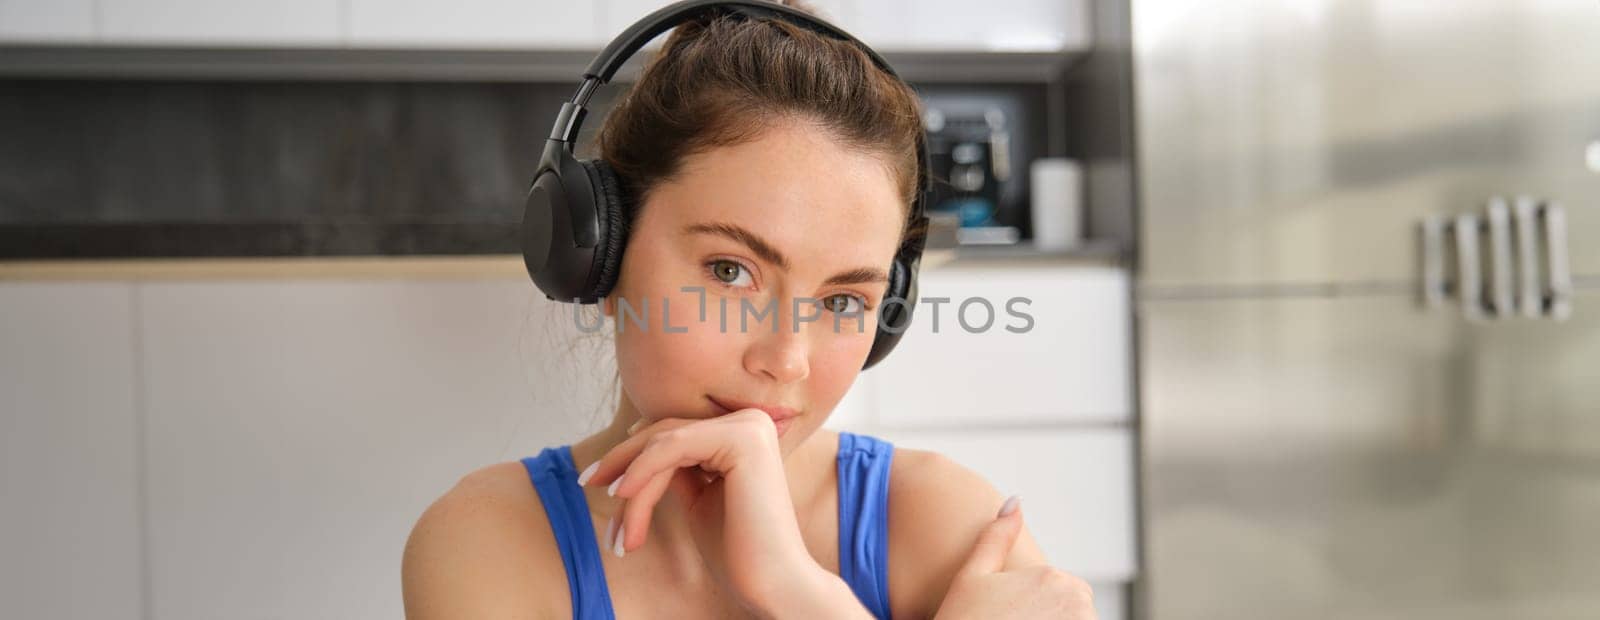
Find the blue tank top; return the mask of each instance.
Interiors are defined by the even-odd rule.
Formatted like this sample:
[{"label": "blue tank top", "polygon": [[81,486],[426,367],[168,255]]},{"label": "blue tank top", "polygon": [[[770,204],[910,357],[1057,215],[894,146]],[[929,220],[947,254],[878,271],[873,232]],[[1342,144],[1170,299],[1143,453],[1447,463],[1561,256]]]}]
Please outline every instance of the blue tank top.
[{"label": "blue tank top", "polygon": [[[887,577],[887,518],[888,480],[894,445],[872,436],[840,431],[837,458],[840,575],[864,606],[878,618],[889,620]],[[579,473],[572,459],[570,445],[544,448],[538,455],[521,459],[544,506],[565,566],[575,620],[615,620],[601,559],[598,537],[590,520],[586,497],[576,480]]]}]

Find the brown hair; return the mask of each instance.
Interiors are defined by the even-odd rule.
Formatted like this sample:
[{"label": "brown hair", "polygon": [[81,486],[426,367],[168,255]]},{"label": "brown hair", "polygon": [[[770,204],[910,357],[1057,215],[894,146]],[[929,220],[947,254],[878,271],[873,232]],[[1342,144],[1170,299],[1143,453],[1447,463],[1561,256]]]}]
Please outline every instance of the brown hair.
[{"label": "brown hair", "polygon": [[[911,228],[908,216],[917,188],[916,142],[922,129],[920,100],[910,86],[878,68],[864,51],[852,44],[779,20],[721,16],[677,26],[628,92],[608,114],[599,134],[600,155],[615,171],[635,206],[627,216],[629,228],[654,187],[678,174],[683,158],[698,152],[751,140],[775,121],[800,120],[815,124],[849,147],[883,157],[902,197],[902,245],[927,233],[923,227]],[[789,0],[781,3],[815,14],[804,2]]]}]

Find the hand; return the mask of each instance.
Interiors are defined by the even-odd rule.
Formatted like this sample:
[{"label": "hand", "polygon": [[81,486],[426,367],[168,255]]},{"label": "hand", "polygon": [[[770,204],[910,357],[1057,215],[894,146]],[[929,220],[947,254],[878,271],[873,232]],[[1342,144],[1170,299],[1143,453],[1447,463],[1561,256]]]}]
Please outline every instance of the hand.
[{"label": "hand", "polygon": [[981,534],[969,558],[954,578],[936,615],[936,620],[953,620],[970,618],[1062,618],[1073,620],[1093,620],[1098,617],[1092,603],[1092,589],[1080,578],[1046,565],[1003,571],[1005,561],[1021,530],[1023,522],[1018,499],[1013,497],[1001,508],[1001,513]]},{"label": "hand", "polygon": [[664,418],[640,427],[598,460],[585,485],[617,484],[607,488],[614,496],[625,499],[618,536],[623,552],[643,546],[656,504],[686,511],[698,548],[715,579],[751,609],[767,612],[787,597],[783,590],[812,580],[822,570],[806,549],[797,523],[774,422],[760,409],[746,409],[707,419]]}]

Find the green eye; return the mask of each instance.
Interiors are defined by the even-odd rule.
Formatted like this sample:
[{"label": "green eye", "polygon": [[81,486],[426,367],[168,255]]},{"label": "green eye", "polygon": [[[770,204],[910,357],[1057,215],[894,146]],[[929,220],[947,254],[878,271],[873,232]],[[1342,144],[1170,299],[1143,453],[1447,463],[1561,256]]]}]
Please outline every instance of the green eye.
[{"label": "green eye", "polygon": [[852,314],[858,314],[863,312],[866,308],[866,300],[857,295],[841,294],[828,297],[822,300],[821,305],[827,310],[839,313]]},{"label": "green eye", "polygon": [[727,286],[741,286],[738,281],[741,276],[746,280],[745,285],[749,284],[749,274],[742,264],[734,261],[723,259],[718,259],[706,263],[712,278],[720,284]]}]

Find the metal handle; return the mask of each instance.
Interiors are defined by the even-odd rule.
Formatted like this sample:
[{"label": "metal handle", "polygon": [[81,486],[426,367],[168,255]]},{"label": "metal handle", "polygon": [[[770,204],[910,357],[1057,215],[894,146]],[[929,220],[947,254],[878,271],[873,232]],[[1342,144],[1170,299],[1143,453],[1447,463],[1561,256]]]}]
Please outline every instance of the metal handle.
[{"label": "metal handle", "polygon": [[1536,318],[1543,313],[1543,300],[1540,294],[1541,284],[1538,279],[1539,260],[1538,255],[1538,203],[1530,196],[1519,196],[1514,201],[1513,210],[1517,235],[1517,246],[1519,275],[1518,279],[1519,289],[1518,306],[1523,317]]},{"label": "metal handle", "polygon": [[1558,320],[1564,320],[1571,315],[1573,287],[1568,260],[1566,220],[1564,211],[1559,205],[1548,201],[1541,207],[1541,218],[1544,224],[1547,274],[1545,307],[1548,314]]},{"label": "metal handle", "polygon": [[1470,214],[1462,214],[1455,218],[1454,227],[1458,264],[1458,292],[1462,307],[1463,315],[1470,320],[1478,320],[1483,318],[1481,271],[1479,247],[1479,233],[1480,221],[1478,217]]},{"label": "metal handle", "polygon": [[1444,305],[1448,291],[1445,281],[1446,264],[1444,254],[1446,222],[1442,217],[1429,216],[1423,218],[1419,224],[1422,254],[1422,299],[1425,308],[1434,309]]},{"label": "metal handle", "polygon": [[1488,223],[1490,260],[1489,293],[1488,299],[1494,317],[1502,318],[1510,316],[1514,311],[1513,302],[1512,241],[1510,225],[1510,210],[1506,200],[1500,197],[1494,197],[1489,202],[1486,209]]}]

